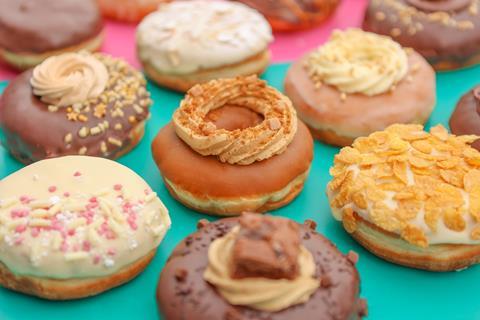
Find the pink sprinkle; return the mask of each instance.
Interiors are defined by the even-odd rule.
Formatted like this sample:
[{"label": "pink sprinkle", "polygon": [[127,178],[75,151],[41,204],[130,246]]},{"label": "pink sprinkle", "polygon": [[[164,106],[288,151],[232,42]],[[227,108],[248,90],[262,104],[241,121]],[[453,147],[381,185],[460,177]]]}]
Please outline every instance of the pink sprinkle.
[{"label": "pink sprinkle", "polygon": [[96,202],[91,203],[93,202],[89,203],[86,205],[86,209],[90,211],[93,209],[97,208],[100,205]]},{"label": "pink sprinkle", "polygon": [[69,237],[70,236],[74,236],[75,234],[75,229],[69,229],[67,233]]},{"label": "pink sprinkle", "polygon": [[11,217],[14,218],[20,218],[25,217],[29,215],[29,210],[27,209],[17,209],[19,208],[11,210]]},{"label": "pink sprinkle", "polygon": [[23,237],[18,237],[14,242],[15,245],[21,245],[24,239]]},{"label": "pink sprinkle", "polygon": [[116,238],[115,234],[112,230],[108,230],[105,234],[107,239],[110,240],[114,239]]},{"label": "pink sprinkle", "polygon": [[98,264],[99,263],[101,259],[100,255],[95,255],[93,259],[93,263],[96,264]]},{"label": "pink sprinkle", "polygon": [[27,227],[25,224],[21,224],[23,225],[19,225],[15,228],[15,232],[20,233],[26,232],[25,231]]},{"label": "pink sprinkle", "polygon": [[62,252],[67,252],[68,250],[68,244],[65,242],[63,242],[60,248]]},{"label": "pink sprinkle", "polygon": [[151,189],[145,189],[144,191],[145,195],[149,195],[151,193]]},{"label": "pink sprinkle", "polygon": [[137,230],[138,228],[138,227],[135,221],[130,221],[128,222],[131,229],[133,230]]},{"label": "pink sprinkle", "polygon": [[23,204],[27,204],[33,200],[34,199],[30,197],[25,195],[22,195],[20,198],[21,203]]},{"label": "pink sprinkle", "polygon": [[107,254],[111,256],[114,256],[116,253],[115,249],[111,248],[109,250],[108,248]]},{"label": "pink sprinkle", "polygon": [[70,197],[70,193],[68,192],[66,192],[62,195],[64,195],[64,197]]},{"label": "pink sprinkle", "polygon": [[118,191],[122,190],[122,185],[120,184],[115,184],[113,188],[114,188],[114,190]]},{"label": "pink sprinkle", "polygon": [[91,197],[89,200],[90,203],[96,203],[98,201],[96,197]]},{"label": "pink sprinkle", "polygon": [[35,238],[39,235],[40,231],[40,228],[36,227],[34,228],[32,228],[31,231],[31,236]]},{"label": "pink sprinkle", "polygon": [[77,171],[74,173],[74,177],[78,177],[82,175],[81,174],[79,171]]},{"label": "pink sprinkle", "polygon": [[83,240],[82,247],[83,251],[89,252],[91,249],[91,243],[89,241],[85,240],[84,242]]},{"label": "pink sprinkle", "polygon": [[48,189],[49,192],[52,193],[56,191],[57,189],[57,187],[55,186],[50,186]]}]

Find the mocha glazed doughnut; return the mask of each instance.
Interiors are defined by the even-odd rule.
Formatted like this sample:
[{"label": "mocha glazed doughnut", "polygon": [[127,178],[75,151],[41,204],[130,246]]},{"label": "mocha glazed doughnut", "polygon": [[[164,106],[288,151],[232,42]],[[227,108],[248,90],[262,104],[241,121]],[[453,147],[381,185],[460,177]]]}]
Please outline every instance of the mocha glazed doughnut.
[{"label": "mocha glazed doughnut", "polygon": [[311,28],[329,18],[334,12],[341,0],[278,0],[274,1],[256,0],[236,0],[246,4],[254,8],[264,14],[275,31],[291,31]]},{"label": "mocha glazed doughnut", "polygon": [[141,73],[135,70],[124,61],[102,54],[90,54],[84,53],[69,53],[49,58],[32,70],[28,70],[9,83],[0,100],[0,127],[4,135],[2,144],[15,158],[24,163],[29,163],[43,159],[67,155],[83,155],[98,156],[115,159],[131,150],[142,138],[151,103],[150,95],[146,90],[146,82]]},{"label": "mocha glazed doughnut", "polygon": [[447,70],[460,68],[475,64],[480,61],[480,25],[479,0],[371,0],[366,13],[365,20],[363,25],[365,30],[391,36],[403,46],[412,48],[421,54],[438,70]]},{"label": "mocha glazed doughnut", "polygon": [[433,271],[444,271],[459,270],[480,262],[480,153],[469,145],[480,137],[472,135],[457,136],[448,134],[447,130],[439,125],[430,129],[430,133],[423,131],[421,125],[402,125],[396,124],[389,127],[384,131],[374,133],[369,136],[356,139],[352,146],[343,148],[334,160],[334,166],[329,170],[333,178],[327,187],[327,193],[334,217],[342,222],[345,229],[351,236],[367,249],[385,260],[406,266]]},{"label": "mocha glazed doughnut", "polygon": [[155,254],[156,249],[170,226],[168,211],[157,196],[141,178],[129,169],[113,161],[94,157],[70,156],[41,161],[21,169],[0,181],[0,285],[19,292],[51,300],[66,300],[92,296],[127,282],[143,271]]},{"label": "mocha glazed doughnut", "polygon": [[192,1],[177,1],[167,4],[161,5],[157,11],[150,14],[140,23],[137,29],[137,53],[147,76],[160,85],[175,90],[185,92],[196,84],[220,78],[226,78],[256,74],[261,74],[269,64],[270,56],[268,46],[272,39],[271,28],[263,16],[255,10],[242,4],[217,1],[194,0]]},{"label": "mocha glazed doughnut", "polygon": [[161,274],[157,290],[157,299],[160,312],[168,320],[181,320],[268,319],[275,320],[300,319],[342,320],[363,318],[367,312],[365,300],[359,298],[359,277],[355,265],[358,257],[353,251],[344,257],[328,239],[315,232],[314,222],[308,220],[304,226],[287,219],[252,214],[246,214],[239,218],[227,218],[211,223],[201,221],[197,232],[189,236],[177,246],[168,260]]},{"label": "mocha glazed doughnut", "polygon": [[427,121],[435,104],[435,72],[419,54],[411,50],[406,50],[387,37],[365,32],[358,29],[349,29],[345,31],[335,31],[327,43],[295,62],[288,71],[285,81],[285,92],[293,102],[299,116],[309,127],[314,137],[329,144],[341,146],[350,145],[355,138],[368,135],[373,132],[384,129],[394,123],[423,123]]},{"label": "mocha glazed doughnut", "polygon": [[103,23],[96,0],[0,0],[0,59],[18,69],[25,69],[35,66],[48,57],[65,52],[71,52],[83,50],[94,51],[99,49],[103,41]]},{"label": "mocha glazed doughnut", "polygon": [[255,77],[215,80],[205,84],[195,86],[190,90],[173,116],[173,122],[162,128],[152,144],[152,150],[155,161],[172,196],[187,206],[202,212],[219,215],[235,215],[247,210],[268,211],[285,205],[296,197],[302,189],[308,174],[313,155],[313,141],[307,128],[296,118],[296,114],[288,98]]},{"label": "mocha glazed doughnut", "polygon": [[[475,135],[480,136],[480,116],[479,112],[480,104],[480,86],[478,86],[469,91],[461,98],[452,114],[449,122],[450,128],[452,133],[458,135]],[[480,141],[478,140],[472,143],[472,147],[473,147],[480,151]]]}]

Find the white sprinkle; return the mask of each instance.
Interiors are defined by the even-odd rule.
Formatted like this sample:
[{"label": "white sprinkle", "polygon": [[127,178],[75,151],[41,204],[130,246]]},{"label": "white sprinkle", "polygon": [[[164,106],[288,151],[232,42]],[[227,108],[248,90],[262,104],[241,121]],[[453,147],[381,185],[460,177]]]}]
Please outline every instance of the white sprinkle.
[{"label": "white sprinkle", "polygon": [[138,247],[138,242],[134,239],[129,239],[129,249],[132,250],[133,250]]},{"label": "white sprinkle", "polygon": [[60,200],[61,200],[59,196],[52,196],[51,198],[50,196],[50,200],[49,198],[51,204],[54,205],[60,202]]},{"label": "white sprinkle", "polygon": [[78,252],[68,253],[64,255],[66,261],[72,261],[84,259],[88,257],[90,255],[86,252],[80,251],[82,252]]},{"label": "white sprinkle", "polygon": [[115,263],[113,259],[109,258],[105,258],[104,261],[104,266],[108,268],[113,267]]},{"label": "white sprinkle", "polygon": [[36,181],[40,180],[39,179],[39,175],[38,174],[34,174],[33,176],[33,180]]}]

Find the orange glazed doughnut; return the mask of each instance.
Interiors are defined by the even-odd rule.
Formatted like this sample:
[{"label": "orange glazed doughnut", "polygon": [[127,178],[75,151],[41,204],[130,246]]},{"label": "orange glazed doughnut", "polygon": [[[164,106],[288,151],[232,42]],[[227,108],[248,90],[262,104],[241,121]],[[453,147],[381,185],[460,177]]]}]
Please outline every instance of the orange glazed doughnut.
[{"label": "orange glazed doughnut", "polygon": [[302,189],[308,174],[313,155],[313,143],[309,131],[301,122],[297,121],[296,114],[288,98],[255,77],[215,80],[205,84],[195,86],[190,90],[173,116],[173,121],[161,130],[152,144],[153,155],[167,187],[173,196],[185,205],[198,211],[219,215],[236,215],[247,210],[267,211],[284,206],[295,198]]},{"label": "orange glazed doughnut", "polygon": [[136,22],[140,21],[143,17],[152,12],[156,10],[160,4],[165,3],[172,1],[173,0],[97,0],[103,15],[106,17],[122,21],[131,22]]},{"label": "orange glazed doughnut", "polygon": [[393,123],[425,123],[433,110],[436,100],[434,71],[424,58],[414,51],[404,49],[390,38],[362,31],[358,29],[350,29],[345,31],[335,31],[327,43],[294,63],[288,71],[285,81],[285,92],[291,99],[300,117],[309,127],[314,137],[329,144],[341,146],[350,145],[355,138],[368,135],[373,132],[384,129]]}]

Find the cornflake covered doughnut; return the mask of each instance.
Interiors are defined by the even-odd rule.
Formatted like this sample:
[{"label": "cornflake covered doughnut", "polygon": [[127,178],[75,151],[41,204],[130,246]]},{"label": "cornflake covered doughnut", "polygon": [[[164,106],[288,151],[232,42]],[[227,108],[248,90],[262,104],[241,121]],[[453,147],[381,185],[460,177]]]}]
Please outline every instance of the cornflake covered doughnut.
[{"label": "cornflake covered doughnut", "polygon": [[384,131],[374,133],[367,137],[356,139],[352,147],[343,148],[335,158],[334,165],[330,170],[333,180],[328,184],[327,193],[334,217],[342,221],[345,229],[361,244],[378,256],[392,262],[411,267],[435,271],[447,271],[465,268],[480,261],[480,153],[468,145],[479,138],[475,136],[459,136],[451,135],[440,125],[432,128],[430,133],[423,131],[421,125],[392,125]]},{"label": "cornflake covered doughnut", "polygon": [[285,91],[292,101],[298,112],[299,116],[309,127],[314,137],[329,144],[343,146],[350,145],[355,138],[368,135],[373,132],[382,130],[394,123],[422,123],[426,122],[435,104],[435,72],[422,57],[414,51],[403,48],[389,37],[381,36],[358,29],[349,29],[344,31],[336,30],[327,43],[302,58],[291,66],[285,80]]},{"label": "cornflake covered doughnut", "polygon": [[199,223],[199,230],[182,241],[173,252],[161,274],[157,290],[157,298],[160,312],[169,320],[180,320],[269,319],[273,320],[302,319],[360,319],[367,315],[366,301],[358,297],[360,280],[355,265],[359,257],[353,251],[346,255],[341,254],[331,242],[315,231],[315,223],[307,220],[303,226],[288,219],[248,213],[238,218],[229,218],[210,223]]},{"label": "cornflake covered doughnut", "polygon": [[297,120],[296,113],[289,99],[255,76],[228,79],[214,80],[202,85],[197,85],[190,89],[173,116],[172,123],[161,129],[152,145],[153,156],[172,195],[185,205],[202,212],[220,215],[234,215],[246,210],[264,211],[283,206],[298,195],[308,174],[313,155],[313,145],[311,136],[305,126]]},{"label": "cornflake covered doughnut", "polygon": [[477,64],[480,60],[480,14],[479,10],[480,0],[371,0],[365,16],[364,29],[368,31],[391,36],[397,41],[404,46],[413,48],[422,55],[438,70],[450,70]]},{"label": "cornflake covered doughnut", "polygon": [[70,156],[40,161],[18,171],[0,181],[0,285],[13,290],[47,299],[58,300],[75,299],[95,295],[129,281],[140,273],[152,259],[159,244],[170,226],[168,211],[157,196],[141,178],[129,169],[115,162],[101,158],[78,156]]},{"label": "cornflake covered doughnut", "polygon": [[74,154],[104,157],[114,159],[132,150],[143,137],[145,123],[150,114],[149,109],[152,102],[146,88],[146,82],[141,73],[135,70],[124,61],[102,54],[68,53],[49,58],[36,67],[21,74],[8,85],[0,99],[0,129],[4,132],[3,146],[20,161],[27,164],[42,159]]},{"label": "cornflake covered doughnut", "polygon": [[0,59],[18,69],[28,69],[40,63],[49,56],[58,55],[62,53],[82,50],[95,51],[99,49],[103,41],[103,21],[96,0],[0,0]]},{"label": "cornflake covered doughnut", "polygon": [[258,10],[265,15],[275,31],[291,31],[310,28],[322,22],[332,15],[340,2],[340,0],[277,0],[273,1],[257,0],[236,0],[246,4]]},{"label": "cornflake covered doughnut", "polygon": [[194,1],[179,1],[161,5],[157,11],[147,16],[139,25],[137,31],[137,53],[147,75],[160,85],[179,91],[186,91],[196,84],[207,82],[214,79],[261,74],[268,65],[270,60],[269,44],[272,40],[272,34],[269,24],[257,11],[242,4],[218,1],[192,0]]}]

